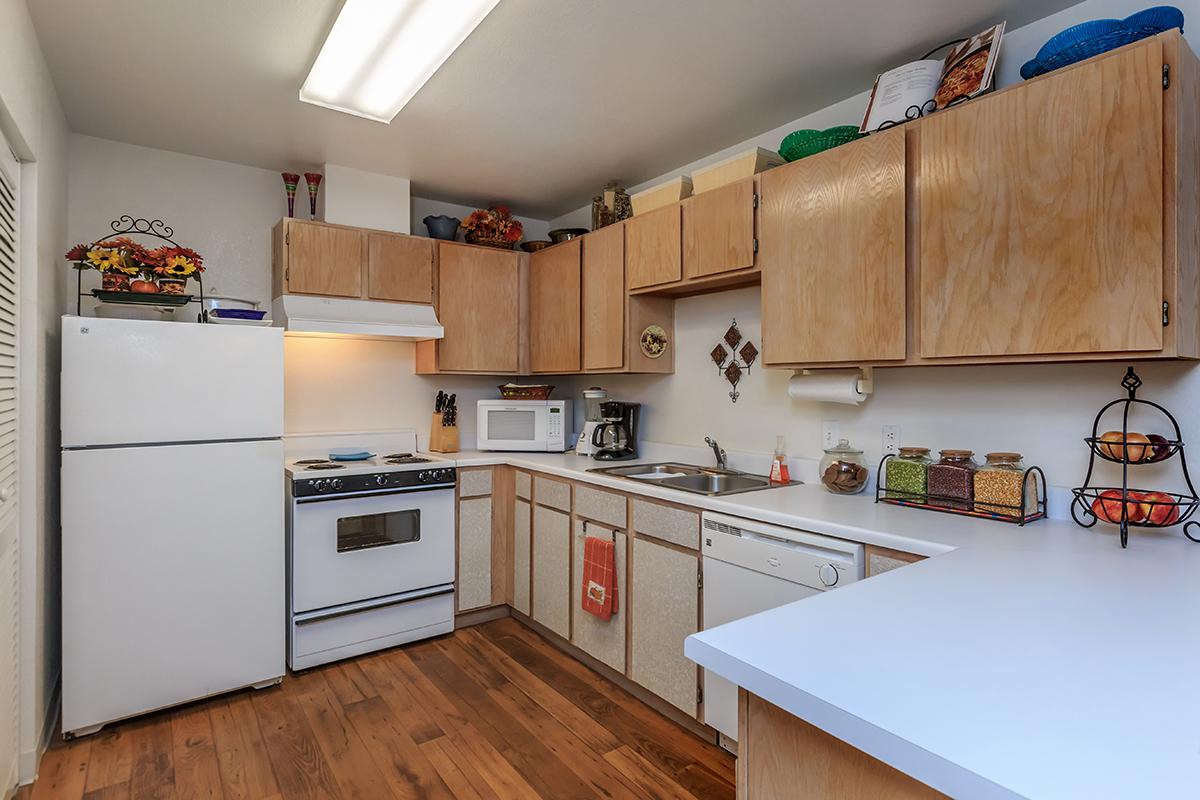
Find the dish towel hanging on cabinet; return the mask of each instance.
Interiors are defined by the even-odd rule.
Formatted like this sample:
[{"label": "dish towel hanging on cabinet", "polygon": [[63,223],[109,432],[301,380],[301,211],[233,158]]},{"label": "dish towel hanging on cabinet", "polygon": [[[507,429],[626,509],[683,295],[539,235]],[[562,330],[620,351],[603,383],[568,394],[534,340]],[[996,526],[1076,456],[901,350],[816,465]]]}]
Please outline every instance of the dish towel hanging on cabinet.
[{"label": "dish towel hanging on cabinet", "polygon": [[600,538],[589,535],[585,537],[584,552],[584,564],[581,593],[583,610],[606,622],[618,611],[618,591],[615,574],[615,544],[612,539]]}]

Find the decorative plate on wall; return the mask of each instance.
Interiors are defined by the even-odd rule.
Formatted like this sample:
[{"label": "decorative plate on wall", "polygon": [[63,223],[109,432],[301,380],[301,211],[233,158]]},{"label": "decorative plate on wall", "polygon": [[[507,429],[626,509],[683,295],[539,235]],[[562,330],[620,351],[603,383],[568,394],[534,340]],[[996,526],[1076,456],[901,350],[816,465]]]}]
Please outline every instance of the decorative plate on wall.
[{"label": "decorative plate on wall", "polygon": [[644,329],[639,338],[639,345],[642,352],[646,357],[654,359],[660,358],[666,352],[668,345],[668,340],[666,332],[660,325],[651,324]]}]

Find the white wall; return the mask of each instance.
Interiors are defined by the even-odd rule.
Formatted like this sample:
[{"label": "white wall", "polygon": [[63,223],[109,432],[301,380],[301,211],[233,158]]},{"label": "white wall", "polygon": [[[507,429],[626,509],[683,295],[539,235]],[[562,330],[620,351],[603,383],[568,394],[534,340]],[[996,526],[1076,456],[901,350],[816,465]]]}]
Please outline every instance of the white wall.
[{"label": "white wall", "polygon": [[[410,233],[410,184],[409,179],[374,173],[328,163],[323,168],[324,177],[319,187],[318,202],[318,218],[327,222],[404,233]],[[302,217],[310,208],[306,184],[302,176],[297,192],[297,214]]]},{"label": "white wall", "polygon": [[[734,405],[708,354],[735,316],[742,331],[758,344],[761,316],[759,289],[755,288],[680,300],[676,307],[676,374],[664,378],[629,376],[582,378],[573,382],[576,391],[598,382],[618,398],[644,403],[643,439],[694,446],[711,434],[731,451],[771,452],[776,434],[787,435],[790,455],[819,459],[821,421],[838,420],[842,434],[864,449],[873,463],[881,457],[881,425],[901,425],[903,443],[934,448],[963,447],[982,453],[994,450],[1017,450],[1045,468],[1051,485],[1076,486],[1086,470],[1087,452],[1082,442],[1099,407],[1118,395],[1124,363],[1027,366],[890,368],[875,370],[875,395],[861,407],[795,401],[785,394],[789,371],[754,368],[738,387],[743,396]],[[1006,34],[999,74],[1001,86],[1019,81],[1019,67],[1054,33],[1081,20],[1127,16],[1145,5],[1127,0],[1092,0]],[[1185,439],[1200,440],[1200,418],[1193,412],[1200,397],[1200,371],[1188,364],[1139,364],[1137,368],[1146,384],[1143,395],[1167,405],[1183,423]],[[784,135],[795,129],[859,122],[868,95],[863,93],[632,188],[636,190],[753,146],[776,148]],[[1177,485],[1177,463],[1139,473],[1156,487]],[[1200,0],[1179,3],[1190,23],[1188,38],[1193,48],[1200,50],[1194,23],[1200,19]],[[550,221],[552,226],[586,223],[591,209],[584,208]]]},{"label": "white wall", "polygon": [[[21,489],[19,527],[21,570],[19,767],[22,783],[33,779],[38,759],[54,725],[52,713],[59,666],[59,567],[57,410],[58,400],[58,318],[64,275],[60,259],[65,234],[67,147],[66,123],[24,2],[17,0],[0,1],[0,128],[23,162],[21,173],[20,376],[20,415],[19,456]],[[0,794],[8,788],[8,775],[0,775]]]}]

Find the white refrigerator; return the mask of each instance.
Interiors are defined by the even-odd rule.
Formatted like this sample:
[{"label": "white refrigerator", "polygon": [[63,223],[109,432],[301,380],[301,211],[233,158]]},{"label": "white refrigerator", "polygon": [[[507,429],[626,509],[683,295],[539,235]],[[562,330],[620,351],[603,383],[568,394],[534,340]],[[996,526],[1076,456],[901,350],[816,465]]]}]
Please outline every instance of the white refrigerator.
[{"label": "white refrigerator", "polygon": [[285,673],[285,557],[283,451],[283,346],[282,329],[65,316],[62,321],[61,402],[61,479],[63,663],[62,730],[70,736],[93,732],[105,723],[238,688],[275,682]]}]

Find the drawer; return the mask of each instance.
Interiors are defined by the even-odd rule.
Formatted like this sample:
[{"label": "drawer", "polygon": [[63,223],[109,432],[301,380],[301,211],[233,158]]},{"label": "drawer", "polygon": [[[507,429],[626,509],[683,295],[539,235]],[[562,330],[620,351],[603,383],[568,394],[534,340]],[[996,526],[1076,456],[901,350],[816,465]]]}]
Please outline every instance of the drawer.
[{"label": "drawer", "polygon": [[540,476],[536,476],[533,480],[535,495],[534,499],[537,504],[557,509],[569,513],[571,509],[571,491],[570,484],[562,481],[555,480]]},{"label": "drawer", "polygon": [[[396,595],[394,600],[372,601],[377,604],[353,604],[337,609],[328,609],[301,615],[292,623],[290,633],[291,667],[297,670],[453,631],[454,597],[452,590],[440,594],[421,596],[406,600],[404,595]],[[356,610],[355,605],[367,606]]]},{"label": "drawer", "polygon": [[459,497],[466,497],[488,495],[492,494],[492,468],[483,469],[459,470],[458,477]]},{"label": "drawer", "polygon": [[532,480],[530,474],[522,471],[515,471],[515,492],[517,497],[527,500],[532,500]]},{"label": "drawer", "polygon": [[699,549],[700,515],[698,511],[687,510],[635,498],[632,503],[632,527],[636,532],[692,549]]},{"label": "drawer", "polygon": [[576,514],[590,519],[602,522],[615,528],[623,529],[627,527],[626,499],[624,495],[608,491],[604,491],[577,484],[575,488],[574,509]]}]

